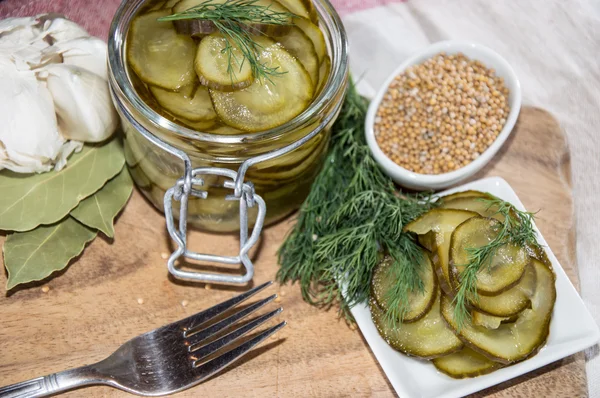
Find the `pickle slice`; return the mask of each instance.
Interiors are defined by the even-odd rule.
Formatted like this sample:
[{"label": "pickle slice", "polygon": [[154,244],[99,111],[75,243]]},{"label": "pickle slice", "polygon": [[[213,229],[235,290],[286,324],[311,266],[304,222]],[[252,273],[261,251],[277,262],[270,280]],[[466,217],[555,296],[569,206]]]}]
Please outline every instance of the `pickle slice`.
[{"label": "pickle slice", "polygon": [[393,328],[386,323],[383,310],[381,310],[374,299],[370,299],[370,308],[373,321],[379,333],[390,346],[396,350],[408,355],[428,359],[439,357],[456,351],[462,348],[463,344],[446,324],[443,319],[440,312],[440,290],[436,289],[436,297],[430,311],[422,318],[416,322],[408,323],[402,323]]},{"label": "pickle slice", "polygon": [[319,69],[319,80],[315,94],[315,96],[319,95],[322,90],[323,89],[331,71],[331,61],[330,57],[326,55],[322,62],[321,63]]},{"label": "pickle slice", "polygon": [[483,355],[467,347],[466,347],[459,351],[445,356],[433,359],[432,361],[435,367],[440,371],[454,378],[458,379],[478,376],[490,373],[495,370],[502,367],[502,365],[489,359]]},{"label": "pickle slice", "polygon": [[[215,33],[202,39],[199,45],[194,64],[195,70],[202,85],[221,91],[229,91],[238,90],[250,86],[254,79],[250,63],[245,61],[243,53],[236,45],[219,33]],[[224,50],[229,46],[232,50],[231,58],[229,52]]]},{"label": "pickle slice", "polygon": [[164,4],[162,8],[165,9],[170,10],[181,0],[167,0]]},{"label": "pickle slice", "polygon": [[443,204],[439,207],[443,208],[458,209],[474,211],[484,217],[494,218],[501,222],[503,222],[505,218],[503,215],[497,212],[498,208],[496,205],[492,206],[487,202],[481,199],[490,198],[492,197],[486,193],[481,195],[460,197],[449,200],[444,200]]},{"label": "pickle slice", "polygon": [[[467,190],[469,191],[464,191],[458,192],[444,196],[442,198],[444,203],[451,200],[464,197],[483,197],[488,196],[488,194],[480,191],[472,190]],[[444,204],[442,204],[442,207],[444,207]]]},{"label": "pickle slice", "polygon": [[530,299],[535,289],[537,278],[535,269],[531,264],[526,268],[523,276],[517,285],[496,296],[489,296],[479,295],[477,301],[469,304],[477,311],[490,315],[498,317],[511,317],[517,315],[530,306]]},{"label": "pickle slice", "polygon": [[315,88],[319,81],[319,61],[312,40],[300,29],[296,27],[292,27],[289,33],[277,39],[280,44],[293,56],[297,58],[310,75],[313,85]]},{"label": "pickle slice", "polygon": [[257,78],[251,86],[242,90],[231,92],[223,92],[215,90],[209,90],[215,110],[223,122],[233,127],[250,132],[266,130],[282,124],[292,119],[299,114],[308,106],[313,95],[313,86],[309,75],[296,58],[292,56],[278,44],[269,39],[257,37],[261,42],[262,49],[258,61],[283,73],[262,79]]},{"label": "pickle slice", "polygon": [[[514,244],[505,244],[498,247],[493,257],[478,270],[477,277],[477,290],[479,294],[492,296],[497,295],[516,285],[524,274],[525,267],[529,264],[530,258],[524,248]],[[468,250],[482,247],[494,240],[499,233],[502,226],[500,222],[494,219],[477,216],[467,220],[458,226],[452,233],[450,248],[450,280],[457,287],[461,274],[470,260],[470,255]]]},{"label": "pickle slice", "polygon": [[177,117],[193,122],[205,121],[203,122],[213,121],[217,117],[215,112],[207,89],[201,86],[195,87],[193,85],[185,87],[178,92],[174,92],[155,87],[150,87],[151,92],[162,107]]},{"label": "pickle slice", "polygon": [[195,121],[187,120],[179,117],[178,121],[185,125],[187,127],[199,132],[204,132],[212,128],[213,128],[216,123],[216,120],[212,120],[204,121],[205,120]]},{"label": "pickle slice", "polygon": [[296,15],[307,19],[314,23],[317,23],[318,19],[317,13],[311,1],[312,0],[279,0],[280,3],[292,13]]},{"label": "pickle slice", "polygon": [[163,8],[166,2],[167,1],[160,1],[158,2],[157,2],[152,6],[149,9],[148,7],[148,11],[154,11],[159,10]]},{"label": "pickle slice", "polygon": [[535,354],[545,343],[548,336],[553,307],[556,299],[555,276],[552,270],[537,260],[532,261],[537,277],[537,281],[535,291],[531,299],[532,308],[524,310],[515,322],[503,324],[497,329],[489,329],[474,325],[467,319],[459,330],[454,317],[454,308],[450,298],[443,297],[441,306],[444,319],[460,336],[463,341],[472,348],[492,360],[507,364],[523,360]]},{"label": "pickle slice", "polygon": [[489,329],[496,329],[504,322],[511,320],[511,317],[498,317],[491,315],[486,314],[475,310],[471,312],[472,319],[472,323],[477,326],[482,326]]},{"label": "pickle slice", "polygon": [[324,59],[327,54],[327,48],[323,34],[319,27],[314,24],[309,20],[304,18],[297,17],[293,19],[294,24],[299,28],[312,40],[318,58],[320,64]]},{"label": "pickle slice", "polygon": [[446,294],[453,295],[454,293],[450,283],[449,260],[449,251],[452,232],[455,228],[466,220],[479,215],[477,213],[463,210],[447,209],[433,209],[413,221],[405,226],[404,230],[416,233],[418,235],[425,235],[431,232],[435,233],[435,258],[436,270],[440,286]]},{"label": "pickle slice", "polygon": [[[437,285],[433,266],[427,254],[423,252],[423,264],[420,265],[421,269],[420,276],[423,283],[423,291],[410,292],[408,296],[408,310],[403,317],[402,322],[407,323],[414,322],[425,316],[432,306],[437,294]],[[374,268],[371,283],[371,295],[379,307],[385,311],[388,310],[386,297],[389,291],[393,289],[396,281],[390,278],[389,270],[393,263],[393,259],[388,255]]]},{"label": "pickle slice", "polygon": [[130,36],[127,48],[128,59],[132,68],[142,81],[150,85],[157,86],[169,90],[178,90],[184,86],[192,84],[196,79],[193,64],[196,48],[194,41],[190,38],[176,33],[171,22],[158,22],[156,19],[170,14],[168,10],[158,10],[136,17],[131,24]]},{"label": "pickle slice", "polygon": [[[198,37],[202,37],[219,31],[212,21],[197,19],[174,20],[174,26],[178,33]],[[292,25],[292,16],[290,15],[288,19],[288,24],[270,24],[254,23],[246,25],[240,25],[251,34],[271,36],[282,36],[288,33]],[[206,0],[182,0],[173,5],[173,13],[180,13],[206,2]],[[255,0],[254,5],[267,7],[271,10],[279,12],[288,12],[288,10],[275,0]],[[221,4],[231,0],[212,0],[211,4]]]}]

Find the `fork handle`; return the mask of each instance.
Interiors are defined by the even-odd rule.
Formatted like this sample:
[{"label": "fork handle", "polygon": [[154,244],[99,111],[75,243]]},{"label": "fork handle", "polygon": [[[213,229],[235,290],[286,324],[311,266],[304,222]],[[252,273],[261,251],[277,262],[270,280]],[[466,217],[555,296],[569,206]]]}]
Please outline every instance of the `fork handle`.
[{"label": "fork handle", "polygon": [[0,398],[31,398],[44,397],[80,387],[95,384],[103,384],[103,380],[99,378],[94,369],[88,366],[82,367],[48,375],[17,383],[0,388]]}]

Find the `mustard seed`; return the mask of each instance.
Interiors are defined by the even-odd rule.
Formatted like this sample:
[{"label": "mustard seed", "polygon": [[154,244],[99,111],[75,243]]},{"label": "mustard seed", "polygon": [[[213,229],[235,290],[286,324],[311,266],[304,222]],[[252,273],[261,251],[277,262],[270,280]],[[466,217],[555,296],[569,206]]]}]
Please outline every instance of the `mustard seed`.
[{"label": "mustard seed", "polygon": [[495,75],[495,71],[484,66],[481,62],[472,60],[461,54],[450,55],[441,53],[421,64],[412,66],[393,80],[384,96],[377,113],[374,128],[378,144],[384,153],[397,164],[416,173],[438,174],[455,170],[466,165],[481,155],[497,138],[505,123],[508,112],[508,91],[501,77]]}]

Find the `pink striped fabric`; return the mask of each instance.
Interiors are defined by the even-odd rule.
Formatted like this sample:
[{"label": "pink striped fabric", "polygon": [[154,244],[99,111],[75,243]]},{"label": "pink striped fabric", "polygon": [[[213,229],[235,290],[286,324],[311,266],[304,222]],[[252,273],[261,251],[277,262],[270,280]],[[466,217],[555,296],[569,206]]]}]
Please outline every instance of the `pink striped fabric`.
[{"label": "pink striped fabric", "polygon": [[[120,3],[121,0],[4,0],[0,2],[0,18],[27,16],[31,16],[42,13],[53,12],[60,13],[65,15],[85,28],[93,35],[106,39],[110,23],[114,14]],[[403,0],[332,0],[333,4],[341,15],[394,2],[399,2]]]}]

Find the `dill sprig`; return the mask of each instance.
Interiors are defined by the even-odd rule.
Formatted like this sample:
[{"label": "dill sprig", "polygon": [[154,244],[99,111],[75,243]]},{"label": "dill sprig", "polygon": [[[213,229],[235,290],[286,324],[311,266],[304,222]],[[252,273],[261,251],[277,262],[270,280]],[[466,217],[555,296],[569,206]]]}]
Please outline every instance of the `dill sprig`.
[{"label": "dill sprig", "polygon": [[308,196],[299,212],[297,222],[279,250],[279,262],[281,266],[276,277],[281,282],[299,282],[304,300],[314,305],[328,307],[339,301],[341,314],[348,320],[352,319],[349,309],[356,304],[366,302],[369,296],[372,271],[386,251],[394,260],[389,272],[397,283],[388,296],[389,319],[396,321],[402,318],[407,309],[409,293],[423,288],[419,273],[422,253],[413,236],[402,231],[403,226],[435,205],[430,194],[407,195],[399,193],[393,183],[381,170],[371,155],[364,136],[364,123],[368,104],[351,83],[345,98],[341,112],[332,129],[332,145],[323,168],[316,178]]},{"label": "dill sprig", "polygon": [[[228,72],[233,79],[236,73],[234,64],[238,64],[240,72],[245,61],[249,63],[254,77],[260,80],[265,79],[272,82],[271,77],[287,73],[276,67],[271,67],[265,63],[261,63],[258,59],[262,46],[254,40],[249,32],[261,34],[260,30],[254,29],[255,25],[292,25],[291,18],[296,16],[294,13],[273,10],[270,4],[266,6],[258,4],[258,0],[227,0],[223,3],[216,0],[207,0],[182,12],[159,18],[158,21],[172,21],[192,19],[211,21],[217,29],[227,40],[226,47],[221,51],[228,56]],[[236,47],[240,50],[243,59],[238,59],[234,51]]]},{"label": "dill sprig", "polygon": [[453,300],[454,306],[454,317],[460,330],[466,320],[470,318],[470,312],[468,308],[469,302],[477,302],[478,298],[477,286],[477,274],[483,267],[490,266],[495,255],[500,247],[507,244],[512,244],[522,247],[530,246],[535,248],[539,248],[533,224],[535,213],[520,211],[512,204],[495,197],[477,199],[486,203],[488,211],[492,210],[503,217],[503,222],[496,224],[497,234],[488,244],[475,248],[466,248],[468,255],[468,262],[460,275],[460,282],[458,290]]}]

